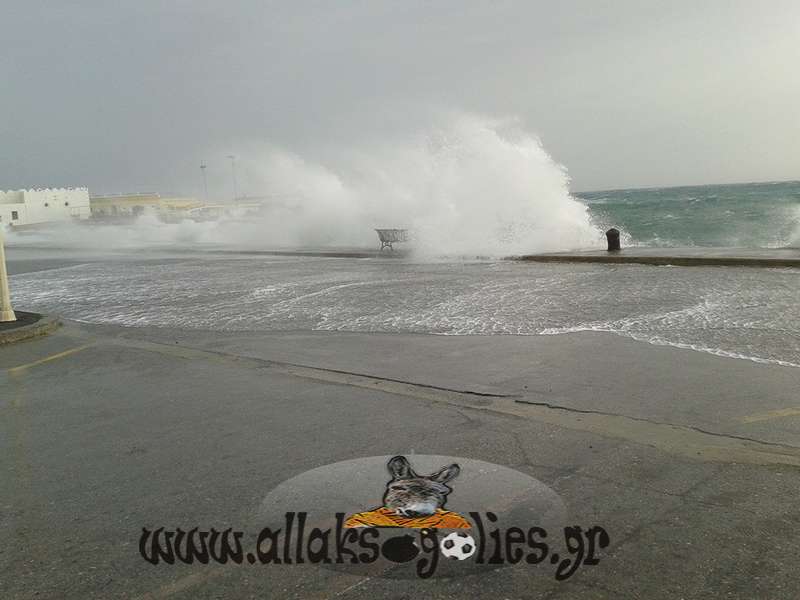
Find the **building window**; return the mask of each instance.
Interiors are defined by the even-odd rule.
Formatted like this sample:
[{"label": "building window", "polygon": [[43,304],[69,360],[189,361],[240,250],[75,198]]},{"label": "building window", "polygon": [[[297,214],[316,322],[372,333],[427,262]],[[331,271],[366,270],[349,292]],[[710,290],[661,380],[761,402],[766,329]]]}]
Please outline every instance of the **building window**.
[{"label": "building window", "polygon": [[18,211],[13,211],[12,210],[11,215],[12,220],[18,220]]}]

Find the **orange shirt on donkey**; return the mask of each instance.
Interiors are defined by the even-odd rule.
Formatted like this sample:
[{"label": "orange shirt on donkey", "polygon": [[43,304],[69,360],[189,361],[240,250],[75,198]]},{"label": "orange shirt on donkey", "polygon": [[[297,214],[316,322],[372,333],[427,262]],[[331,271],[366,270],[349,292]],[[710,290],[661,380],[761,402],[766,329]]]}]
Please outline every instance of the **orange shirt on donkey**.
[{"label": "orange shirt on donkey", "polygon": [[454,528],[471,528],[469,523],[461,514],[443,509],[447,495],[453,490],[445,484],[455,478],[461,472],[458,464],[449,465],[428,476],[421,476],[415,473],[404,456],[394,456],[387,464],[392,480],[388,483],[381,507],[349,516],[345,523],[345,527]]}]

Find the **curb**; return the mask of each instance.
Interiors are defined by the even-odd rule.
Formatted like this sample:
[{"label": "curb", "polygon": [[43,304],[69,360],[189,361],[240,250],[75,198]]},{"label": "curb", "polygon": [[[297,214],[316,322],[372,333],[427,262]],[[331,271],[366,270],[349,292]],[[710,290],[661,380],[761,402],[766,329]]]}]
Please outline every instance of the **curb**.
[{"label": "curb", "polygon": [[606,255],[557,254],[529,255],[510,257],[506,260],[525,262],[552,263],[593,263],[616,264],[640,264],[658,266],[684,266],[688,267],[699,266],[742,267],[775,268],[800,268],[800,258],[767,257],[705,256],[636,255],[627,255],[619,253],[610,253]]},{"label": "curb", "polygon": [[18,316],[38,317],[35,322],[29,324],[16,327],[0,332],[0,346],[17,342],[49,334],[59,328],[62,324],[60,319],[56,316],[40,315],[33,313],[28,313],[21,311],[15,311]]}]

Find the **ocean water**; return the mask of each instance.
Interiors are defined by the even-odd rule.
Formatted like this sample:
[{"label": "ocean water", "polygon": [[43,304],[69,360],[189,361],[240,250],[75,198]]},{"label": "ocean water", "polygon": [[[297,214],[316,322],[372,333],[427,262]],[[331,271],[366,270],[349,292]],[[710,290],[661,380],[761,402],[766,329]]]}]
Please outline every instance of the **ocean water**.
[{"label": "ocean water", "polygon": [[800,270],[790,269],[652,267],[637,265],[560,265],[489,261],[425,261],[378,259],[344,259],[207,256],[200,258],[102,260],[12,276],[14,301],[27,309],[59,314],[80,321],[134,326],[154,326],[236,331],[303,330],[424,333],[446,335],[557,335],[580,331],[605,331],[653,344],[665,344],[720,355],[800,367]]},{"label": "ocean water", "polygon": [[617,190],[576,194],[589,208],[593,220],[602,230],[614,225],[625,234],[627,243],[632,245],[674,247],[699,246],[770,248],[800,245],[800,182],[786,182]]}]

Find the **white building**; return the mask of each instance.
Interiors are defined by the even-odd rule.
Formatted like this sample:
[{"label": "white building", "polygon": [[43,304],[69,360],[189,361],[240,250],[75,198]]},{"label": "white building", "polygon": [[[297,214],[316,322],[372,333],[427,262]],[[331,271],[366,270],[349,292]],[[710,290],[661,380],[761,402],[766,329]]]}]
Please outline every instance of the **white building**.
[{"label": "white building", "polygon": [[87,219],[91,216],[88,188],[50,188],[0,192],[0,224],[13,226],[28,225],[71,220],[76,219]]}]

